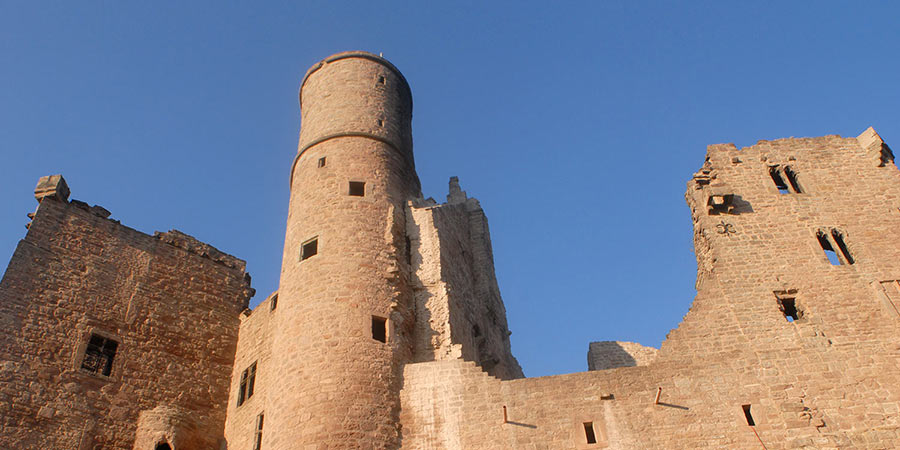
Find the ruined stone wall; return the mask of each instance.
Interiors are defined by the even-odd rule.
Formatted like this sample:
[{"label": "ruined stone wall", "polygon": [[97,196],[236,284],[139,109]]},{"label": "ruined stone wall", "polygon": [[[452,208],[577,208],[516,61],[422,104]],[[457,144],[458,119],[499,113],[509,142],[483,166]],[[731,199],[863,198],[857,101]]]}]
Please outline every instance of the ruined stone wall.
[{"label": "ruined stone wall", "polygon": [[[694,220],[698,271],[698,293],[688,314],[663,344],[655,361],[648,365],[500,382],[461,361],[419,363],[406,366],[403,395],[403,448],[763,448],[895,448],[900,439],[900,319],[898,312],[900,249],[896,234],[900,227],[900,176],[889,151],[870,129],[857,139],[834,136],[764,142],[740,150],[728,145],[710,147],[706,165],[689,184],[687,196]],[[816,235],[822,230],[838,229],[854,264],[831,265]],[[789,167],[800,191],[780,193],[770,174],[770,166]],[[597,442],[589,445],[583,424],[591,422]],[[503,406],[507,408],[507,423],[503,424]]]},{"label": "ruined stone wall", "polygon": [[459,358],[475,362],[491,375],[504,379],[521,378],[523,373],[511,351],[505,310],[494,273],[493,258],[486,218],[477,200],[468,198],[459,188],[458,180],[454,177],[451,181],[448,203],[410,208],[407,230],[412,247],[412,259],[416,317],[414,361],[445,360]]},{"label": "ruined stone wall", "polygon": [[[252,294],[243,262],[177,231],[148,236],[107,218],[109,211],[60,197],[42,198],[25,238],[21,240],[0,283],[0,387],[0,447],[38,449],[131,449],[140,434],[148,450],[164,439],[181,449],[217,448],[222,437],[229,380],[238,332],[238,316]],[[84,354],[92,333],[118,342],[109,376],[82,370]],[[190,421],[178,423],[178,418],[191,417]]]}]

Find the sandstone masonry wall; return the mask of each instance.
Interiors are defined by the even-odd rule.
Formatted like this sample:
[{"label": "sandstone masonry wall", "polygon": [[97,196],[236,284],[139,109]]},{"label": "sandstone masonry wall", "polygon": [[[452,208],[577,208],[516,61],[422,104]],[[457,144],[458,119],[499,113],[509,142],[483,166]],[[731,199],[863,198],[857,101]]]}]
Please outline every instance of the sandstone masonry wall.
[{"label": "sandstone masonry wall", "polygon": [[[222,438],[228,387],[237,336],[238,316],[252,294],[243,262],[177,231],[149,236],[108,219],[108,211],[76,201],[68,202],[63,198],[42,198],[25,238],[20,242],[0,283],[0,390],[0,448],[47,449],[131,449],[135,443],[140,415],[155,409],[158,414],[147,416],[144,440],[164,440],[183,449],[217,449]],[[81,370],[85,348],[93,333],[119,342],[109,377]],[[173,423],[178,416],[192,418],[191,422]]]}]

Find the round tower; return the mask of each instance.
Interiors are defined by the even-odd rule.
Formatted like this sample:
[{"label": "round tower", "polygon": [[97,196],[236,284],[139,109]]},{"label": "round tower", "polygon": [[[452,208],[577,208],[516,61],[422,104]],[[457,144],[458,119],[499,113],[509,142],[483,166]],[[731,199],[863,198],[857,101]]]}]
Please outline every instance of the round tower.
[{"label": "round tower", "polygon": [[411,351],[401,326],[406,309],[406,284],[402,270],[406,255],[404,204],[419,194],[420,186],[414,167],[411,132],[412,102],[409,86],[400,72],[384,58],[365,52],[345,52],[328,57],[307,71],[300,88],[301,126],[298,152],[291,170],[291,192],[277,310],[273,319],[271,365],[279,384],[273,387],[266,413],[266,447],[279,450],[315,448],[394,448],[399,446],[399,371]]}]

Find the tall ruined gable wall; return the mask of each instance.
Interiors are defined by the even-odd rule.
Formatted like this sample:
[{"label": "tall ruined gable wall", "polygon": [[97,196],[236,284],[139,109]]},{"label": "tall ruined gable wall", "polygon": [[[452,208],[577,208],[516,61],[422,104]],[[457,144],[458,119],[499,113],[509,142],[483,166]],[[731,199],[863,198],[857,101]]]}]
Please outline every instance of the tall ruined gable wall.
[{"label": "tall ruined gable wall", "polygon": [[[123,226],[81,203],[45,198],[40,204],[26,237],[20,242],[0,283],[0,381],[0,448],[131,449],[138,433],[149,439],[168,433],[169,442],[179,448],[218,448],[225,417],[225,408],[241,311],[252,293],[242,262],[176,231],[152,237]],[[109,378],[81,371],[81,356],[92,333],[114,338],[119,342]],[[155,409],[158,414],[144,416],[147,429],[137,430],[140,412]],[[190,418],[188,423],[165,425],[178,417]]]},{"label": "tall ruined gable wall", "polygon": [[[900,437],[900,289],[895,281],[900,278],[900,174],[880,140],[864,135],[858,139],[833,136],[764,142],[740,150],[728,145],[710,147],[707,163],[690,183],[687,196],[694,220],[699,290],[689,313],[661,346],[657,359],[650,365],[500,382],[458,361],[415,364],[406,367],[403,416],[405,448],[614,448],[657,449],[680,448],[758,448],[761,442],[769,448],[894,448]],[[815,234],[822,229],[840,229],[855,264],[831,266]],[[802,193],[779,193],[768,171],[771,165],[792,167]],[[779,299],[794,298],[803,316],[790,323],[779,305]],[[709,196],[731,194],[733,209],[710,213]],[[592,422],[599,442],[587,444],[583,423]],[[756,426],[749,427],[743,406],[748,405]],[[503,423],[503,406],[507,409],[507,423]]]},{"label": "tall ruined gable wall", "polygon": [[414,361],[444,360],[458,358],[474,362],[491,375],[504,379],[523,378],[521,368],[511,352],[506,314],[494,273],[492,252],[486,218],[477,200],[467,199],[453,198],[445,204],[422,207],[410,206],[407,230],[411,242],[414,295],[416,302],[416,317]]}]

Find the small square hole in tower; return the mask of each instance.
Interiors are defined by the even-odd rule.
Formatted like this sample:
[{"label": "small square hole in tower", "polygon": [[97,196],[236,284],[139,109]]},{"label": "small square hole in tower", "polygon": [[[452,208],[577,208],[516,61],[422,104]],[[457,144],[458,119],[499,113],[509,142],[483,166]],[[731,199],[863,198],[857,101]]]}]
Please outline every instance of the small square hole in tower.
[{"label": "small square hole in tower", "polygon": [[318,161],[318,168],[321,168],[326,166],[326,157],[320,157]]},{"label": "small square hole in tower", "polygon": [[301,247],[301,255],[300,257],[301,261],[305,260],[317,254],[317,236],[303,243]]},{"label": "small square hole in tower", "polygon": [[751,404],[741,405],[748,425],[751,426],[755,426],[755,422],[751,413],[751,407]]},{"label": "small square hole in tower", "polygon": [[795,298],[780,298],[779,301],[782,311],[785,317],[788,322],[793,322],[799,319],[802,315],[798,310],[796,304]]},{"label": "small square hole in tower", "polygon": [[378,79],[378,84],[384,85],[386,80],[384,76],[379,76]]},{"label": "small square hole in tower", "polygon": [[365,195],[365,182],[355,181],[349,181],[349,195],[352,196],[361,196],[361,197]]},{"label": "small square hole in tower", "polygon": [[584,422],[583,425],[585,433],[586,439],[587,444],[597,444],[596,436],[594,431],[593,422]]},{"label": "small square hole in tower", "polygon": [[388,319],[376,316],[372,316],[372,338],[380,342],[386,342],[387,330],[386,323]]}]

